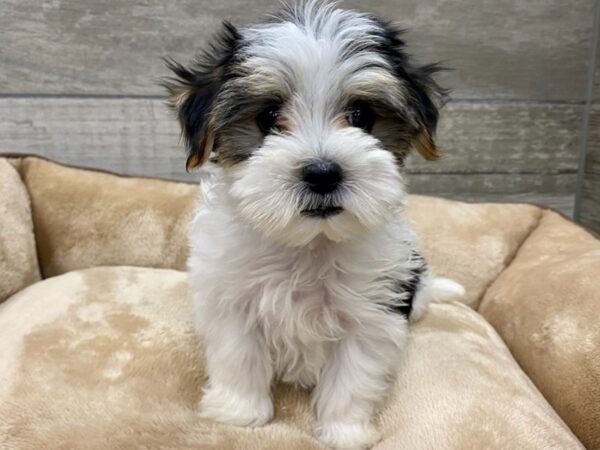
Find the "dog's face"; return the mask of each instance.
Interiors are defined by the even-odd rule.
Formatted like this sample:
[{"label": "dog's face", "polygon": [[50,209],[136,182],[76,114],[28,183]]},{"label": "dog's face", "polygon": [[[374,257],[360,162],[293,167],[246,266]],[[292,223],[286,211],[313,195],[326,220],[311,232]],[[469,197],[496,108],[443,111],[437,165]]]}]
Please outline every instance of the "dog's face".
[{"label": "dog's face", "polygon": [[443,92],[431,78],[435,66],[416,68],[408,62],[397,29],[369,15],[336,9],[331,5],[311,1],[286,11],[266,24],[240,30],[227,23],[215,43],[188,69],[170,61],[169,66],[177,76],[168,82],[171,102],[177,112],[188,148],[188,170],[210,159],[221,166],[228,199],[241,220],[271,237],[289,245],[304,245],[321,234],[334,241],[346,240],[379,226],[401,207],[405,193],[401,168],[407,154],[413,147],[429,160],[439,157],[433,139]]}]

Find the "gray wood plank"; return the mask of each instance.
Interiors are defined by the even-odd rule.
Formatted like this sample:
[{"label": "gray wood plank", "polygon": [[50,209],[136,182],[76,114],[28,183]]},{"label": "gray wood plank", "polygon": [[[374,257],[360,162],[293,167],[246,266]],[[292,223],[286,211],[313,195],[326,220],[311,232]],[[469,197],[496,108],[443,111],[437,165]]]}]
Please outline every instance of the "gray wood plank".
[{"label": "gray wood plank", "polygon": [[587,153],[586,158],[586,168],[583,183],[583,189],[581,203],[581,222],[586,225],[600,232],[600,105],[595,105],[591,112],[589,129]]},{"label": "gray wood plank", "polygon": [[581,186],[581,192],[577,193],[582,197],[577,199],[579,208],[579,220],[585,225],[600,233],[600,39],[599,35],[600,31],[600,0],[596,0],[595,20],[596,34],[596,42],[595,55],[591,58],[596,60],[596,64],[592,89],[592,99],[595,103],[591,105],[589,120],[586,152],[585,169]]},{"label": "gray wood plank", "polygon": [[595,0],[595,24],[594,22],[596,43],[595,54],[591,59],[595,58],[596,62],[594,73],[594,78],[592,90],[592,98],[596,103],[600,103],[600,0]]},{"label": "gray wood plank", "polygon": [[[146,175],[180,177],[183,169],[183,151],[178,144],[179,130],[171,112],[162,101],[150,99],[0,98],[0,147],[6,151],[39,152],[66,162]],[[452,173],[457,174],[480,173],[574,173],[577,168],[577,146],[580,132],[578,122],[582,112],[581,107],[554,105],[538,106],[507,104],[485,104],[455,103],[447,106],[443,113],[438,135],[440,145],[444,151],[444,158],[437,162],[426,162],[415,154],[408,166],[412,173]]]},{"label": "gray wood plank", "polygon": [[600,175],[600,104],[592,106],[588,134],[588,142],[586,166],[586,173],[594,173]]},{"label": "gray wood plank", "polygon": [[551,208],[560,212],[570,218],[573,217],[575,198],[573,194],[529,192],[530,193],[504,194],[474,194],[470,193],[450,194],[449,195],[437,193],[433,195],[451,199],[469,202],[500,203],[526,203]]},{"label": "gray wood plank", "polygon": [[457,174],[414,174],[408,174],[408,185],[410,193],[438,196],[458,200],[474,202],[486,202],[529,203],[552,208],[558,210],[569,217],[573,216],[575,199],[574,194],[576,179],[576,174],[572,173],[556,174],[481,174],[475,173],[463,175]]},{"label": "gray wood plank", "polygon": [[594,230],[600,234],[600,174],[594,173],[588,173],[584,179],[583,190],[583,196],[581,206],[582,210],[581,219],[581,223]]},{"label": "gray wood plank", "polygon": [[465,174],[427,174],[409,173],[408,178],[409,190],[415,193],[432,194],[451,197],[457,194],[466,199],[475,198],[495,198],[508,195],[518,198],[522,196],[534,197],[535,195],[560,196],[573,196],[576,182],[576,173],[554,174],[505,174],[489,173],[481,174],[477,173]]},{"label": "gray wood plank", "polygon": [[[573,193],[577,158],[575,147],[579,130],[574,124],[580,112],[579,107],[552,105],[534,107],[499,104],[486,106],[461,103],[449,105],[442,119],[440,138],[448,156],[440,163],[413,163],[410,167],[410,191],[469,199],[499,201],[503,200],[540,202],[546,204],[561,203]],[[65,163],[109,170],[124,174],[162,177],[189,181],[198,178],[193,174],[185,174],[184,152],[179,143],[179,131],[171,112],[161,100],[108,98],[100,99],[57,98],[0,98],[0,152],[10,152],[39,154]]]},{"label": "gray wood plank", "polygon": [[583,107],[570,105],[544,105],[524,103],[497,104],[493,103],[483,104],[464,102],[449,104],[443,112],[438,131],[438,142],[444,158],[434,163],[425,161],[416,155],[410,158],[408,166],[412,171],[422,173],[529,173],[533,172],[554,173],[575,172],[577,169]]},{"label": "gray wood plank", "polygon": [[[160,57],[170,56],[186,62],[203,45],[224,17],[240,25],[255,20],[278,4],[278,0],[253,0],[250,4],[242,0],[181,0],[177,2],[116,0],[0,0],[0,29],[3,35],[0,50],[0,93],[135,95],[162,95],[157,79],[166,74]],[[453,89],[455,98],[566,100],[583,101],[591,32],[592,0],[546,0],[542,2],[527,2],[520,0],[470,0],[456,1],[420,0],[348,0],[345,5],[373,11],[386,18],[395,19],[403,26],[411,30],[407,36],[411,51],[423,62],[443,60],[455,70],[441,76],[442,83]]]},{"label": "gray wood plank", "polygon": [[164,102],[158,100],[138,99],[85,99],[63,98],[0,98],[0,151],[39,154],[60,162],[86,167],[108,170],[123,174],[161,177],[182,180],[193,180],[193,176],[185,173],[184,150],[179,144],[179,130],[175,118]]},{"label": "gray wood plank", "polygon": [[[597,54],[596,56],[596,67],[594,73],[593,90],[592,99],[594,103],[600,103],[600,49],[596,50]],[[598,46],[600,48],[600,42]]]}]

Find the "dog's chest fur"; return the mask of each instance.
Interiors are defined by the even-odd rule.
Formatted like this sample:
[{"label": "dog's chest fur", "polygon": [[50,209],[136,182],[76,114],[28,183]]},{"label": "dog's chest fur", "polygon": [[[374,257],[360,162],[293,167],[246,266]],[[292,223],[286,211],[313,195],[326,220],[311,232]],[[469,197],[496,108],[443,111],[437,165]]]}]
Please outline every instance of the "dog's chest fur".
[{"label": "dog's chest fur", "polygon": [[392,303],[396,294],[383,279],[406,277],[410,269],[407,264],[412,247],[412,233],[398,224],[389,224],[385,230],[351,243],[335,243],[325,239],[317,239],[306,247],[290,248],[262,238],[258,233],[233,221],[222,211],[208,209],[199,213],[192,228],[192,254],[189,262],[191,279],[196,295],[194,300],[198,320],[217,315],[240,314],[247,328],[260,334],[271,356],[276,375],[283,380],[309,386],[316,382],[331,349],[337,341],[367,324],[374,325],[392,320],[400,321],[404,319],[385,310],[385,306]]}]

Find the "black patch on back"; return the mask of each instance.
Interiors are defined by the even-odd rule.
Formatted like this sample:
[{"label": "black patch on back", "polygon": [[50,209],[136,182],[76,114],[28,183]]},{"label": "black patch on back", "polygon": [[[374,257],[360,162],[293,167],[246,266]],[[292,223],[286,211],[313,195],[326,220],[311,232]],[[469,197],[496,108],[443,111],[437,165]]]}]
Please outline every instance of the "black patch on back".
[{"label": "black patch on back", "polygon": [[401,314],[408,318],[412,311],[414,299],[423,275],[427,269],[426,263],[420,254],[413,251],[412,258],[419,263],[412,269],[408,278],[404,280],[394,280],[394,290],[399,294],[401,294],[396,304],[389,308],[392,312]]}]

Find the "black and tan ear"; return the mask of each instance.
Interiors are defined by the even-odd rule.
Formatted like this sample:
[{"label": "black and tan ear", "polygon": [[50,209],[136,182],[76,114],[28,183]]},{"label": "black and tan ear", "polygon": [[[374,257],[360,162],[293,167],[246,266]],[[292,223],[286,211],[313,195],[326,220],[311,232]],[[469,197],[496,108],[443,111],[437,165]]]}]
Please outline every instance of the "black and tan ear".
[{"label": "black and tan ear", "polygon": [[166,79],[163,84],[167,89],[169,96],[169,103],[176,113],[181,126],[182,137],[186,145],[188,154],[186,165],[187,171],[200,166],[206,162],[215,148],[216,139],[215,132],[215,120],[212,114],[215,101],[226,79],[241,37],[236,28],[228,22],[224,22],[222,29],[215,38],[208,51],[201,54],[190,67],[185,67],[171,59],[166,60],[167,67],[172,71],[174,75]]},{"label": "black and tan ear", "polygon": [[432,161],[440,158],[440,153],[435,142],[435,137],[439,116],[439,109],[445,103],[447,96],[447,91],[439,86],[432,76],[432,75],[444,69],[435,64],[407,70],[408,103],[413,115],[415,128],[412,140],[412,147],[419,152],[424,159]]},{"label": "black and tan ear", "polygon": [[410,124],[412,136],[410,145],[421,154],[426,160],[436,160],[440,158],[440,153],[435,143],[435,136],[439,115],[439,110],[447,100],[448,91],[440,87],[433,78],[434,74],[445,69],[436,64],[428,65],[421,67],[415,67],[405,51],[405,44],[402,39],[403,31],[394,24],[374,17],[374,21],[379,27],[378,37],[381,43],[378,47],[379,51],[389,60],[397,77],[402,81],[405,91],[399,102],[404,104],[408,107],[408,111],[399,111],[400,119]]}]

